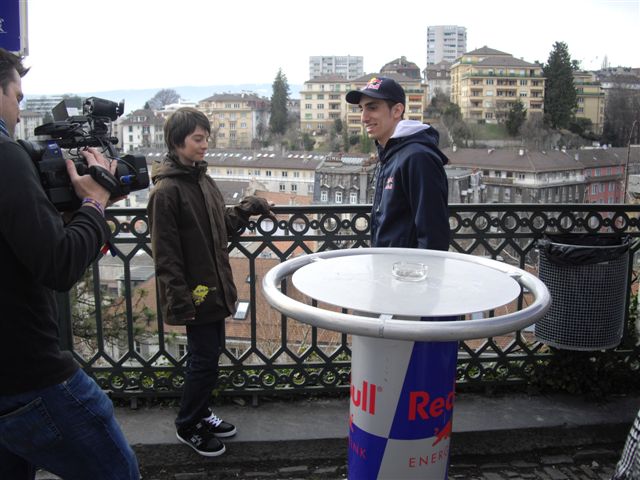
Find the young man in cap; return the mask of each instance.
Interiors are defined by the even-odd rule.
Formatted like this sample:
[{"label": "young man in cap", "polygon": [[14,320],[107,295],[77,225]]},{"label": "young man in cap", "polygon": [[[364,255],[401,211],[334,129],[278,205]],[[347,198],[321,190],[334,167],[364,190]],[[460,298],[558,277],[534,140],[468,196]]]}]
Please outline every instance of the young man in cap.
[{"label": "young man in cap", "polygon": [[379,158],[375,178],[376,186],[371,217],[371,247],[397,247],[430,249],[447,251],[449,247],[448,198],[448,187],[444,166],[449,160],[438,148],[439,133],[433,128],[418,121],[403,119],[406,101],[404,89],[394,80],[386,77],[373,77],[362,90],[348,91],[346,101],[351,104],[359,105],[361,110],[361,120],[369,136],[375,139]]}]

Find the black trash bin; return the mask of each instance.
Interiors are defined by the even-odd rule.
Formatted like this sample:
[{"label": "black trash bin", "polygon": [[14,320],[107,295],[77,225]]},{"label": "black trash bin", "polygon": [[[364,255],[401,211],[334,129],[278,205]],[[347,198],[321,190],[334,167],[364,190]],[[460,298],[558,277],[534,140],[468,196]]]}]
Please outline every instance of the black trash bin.
[{"label": "black trash bin", "polygon": [[534,325],[535,338],[544,343],[562,349],[590,351],[614,348],[621,342],[624,328],[625,306],[627,291],[630,239],[626,237],[585,234],[553,234],[539,241],[539,279],[545,283],[552,297],[552,304],[547,314]]}]

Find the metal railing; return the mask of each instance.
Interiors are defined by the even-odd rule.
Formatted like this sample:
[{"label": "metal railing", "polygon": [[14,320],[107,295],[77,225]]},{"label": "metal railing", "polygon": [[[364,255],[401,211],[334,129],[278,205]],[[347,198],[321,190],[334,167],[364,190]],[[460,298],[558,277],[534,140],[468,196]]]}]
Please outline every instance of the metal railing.
[{"label": "metal railing", "polygon": [[[227,324],[227,346],[221,358],[220,387],[223,394],[307,393],[348,389],[350,374],[350,337],[346,334],[324,331],[287,318],[267,305],[260,288],[261,276],[273,266],[296,255],[328,250],[369,246],[369,205],[332,205],[328,206],[279,206],[274,208],[278,220],[258,219],[229,242],[230,256],[240,300],[246,303]],[[68,294],[59,295],[61,340],[64,348],[71,351],[83,368],[116,396],[140,397],[179,396],[186,359],[186,340],[183,329],[165,326],[156,298],[149,234],[145,209],[112,208],[106,212],[114,233],[113,254],[100,258]],[[578,232],[640,236],[640,205],[456,204],[450,206],[451,251],[494,258],[533,272],[537,269],[536,241],[546,233]],[[500,337],[459,342],[458,384],[498,385],[527,383],[538,362],[552,354],[527,330]],[[627,333],[615,353],[637,362],[638,351]],[[629,289],[626,304],[635,285],[634,260],[629,267]],[[526,291],[513,305],[505,306],[505,311],[527,305]],[[475,312],[486,317],[503,312]],[[639,247],[635,242],[631,250],[634,257]],[[285,281],[282,289],[293,289],[291,285]],[[313,305],[318,305],[313,299],[303,299]]]}]

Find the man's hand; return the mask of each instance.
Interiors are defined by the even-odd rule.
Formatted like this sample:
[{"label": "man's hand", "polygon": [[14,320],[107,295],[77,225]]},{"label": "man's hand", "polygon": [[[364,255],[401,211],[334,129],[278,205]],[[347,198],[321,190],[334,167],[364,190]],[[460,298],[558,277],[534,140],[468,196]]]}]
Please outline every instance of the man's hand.
[{"label": "man's hand", "polygon": [[[110,192],[99,184],[89,175],[78,175],[75,165],[71,159],[66,159],[66,165],[68,174],[75,192],[80,199],[91,198],[100,204],[104,208],[109,200],[110,196]],[[89,167],[94,166],[106,169],[113,175],[116,173],[117,161],[109,161],[99,150],[90,147],[80,152],[85,158]]]}]

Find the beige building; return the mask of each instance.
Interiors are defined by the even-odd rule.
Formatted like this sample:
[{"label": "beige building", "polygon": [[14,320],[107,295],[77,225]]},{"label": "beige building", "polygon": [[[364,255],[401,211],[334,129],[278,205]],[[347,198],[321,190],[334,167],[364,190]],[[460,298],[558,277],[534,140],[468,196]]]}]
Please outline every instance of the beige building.
[{"label": "beige building", "polygon": [[543,113],[544,105],[544,90],[545,80],[543,76],[542,65],[529,63],[523,60],[514,58],[511,54],[485,47],[465,53],[451,67],[451,101],[460,107],[464,120],[484,121],[488,123],[497,123],[505,118],[511,108],[518,99],[523,103],[528,113]]},{"label": "beige building", "polygon": [[325,75],[306,81],[300,93],[300,124],[301,132],[313,135],[324,135],[329,132],[336,119],[345,119],[347,106],[345,99],[346,92],[350,89],[352,83],[339,75]]},{"label": "beige building", "polygon": [[252,93],[224,93],[214,95],[198,102],[197,108],[206,114],[211,123],[211,145],[215,148],[251,148],[255,141],[259,141],[267,134],[269,126],[270,106],[269,99],[260,97]]},{"label": "beige building", "polygon": [[605,97],[605,93],[594,72],[580,71],[574,73],[574,84],[576,89],[577,99],[577,106],[575,114],[577,118],[586,118],[592,121],[593,133],[601,134],[603,129],[604,121]]}]

